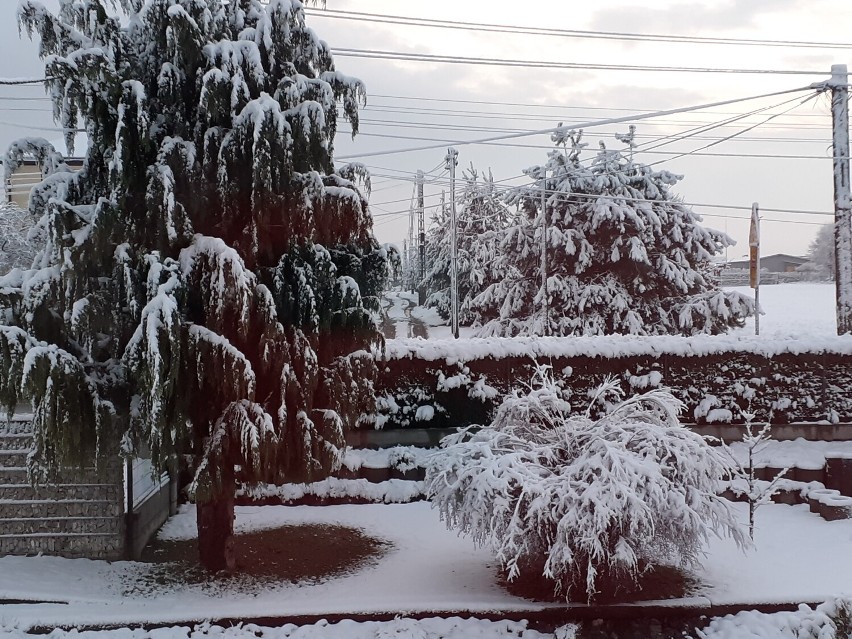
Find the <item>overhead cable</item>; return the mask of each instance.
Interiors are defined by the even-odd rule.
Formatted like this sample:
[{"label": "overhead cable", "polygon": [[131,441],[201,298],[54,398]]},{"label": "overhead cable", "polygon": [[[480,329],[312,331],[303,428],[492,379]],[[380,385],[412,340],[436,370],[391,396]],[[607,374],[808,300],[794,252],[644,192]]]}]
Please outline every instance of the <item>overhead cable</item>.
[{"label": "overhead cable", "polygon": [[761,69],[710,67],[692,67],[566,62],[455,56],[422,53],[348,48],[331,48],[332,55],[343,57],[349,57],[417,62],[513,67],[573,70],[692,73],[711,74],[785,75],[803,75],[814,76],[825,75],[826,71],[818,70],[790,69]]},{"label": "overhead cable", "polygon": [[[633,122],[720,106],[809,90],[815,90],[813,86],[803,87],[742,98],[738,98],[692,106],[613,118],[604,119],[572,124],[572,128],[580,129],[593,128],[599,126],[628,122]],[[453,142],[453,146],[460,146],[513,139],[555,132],[564,127],[550,127],[543,129],[488,137],[475,140],[458,140]],[[441,143],[409,148],[379,151],[355,155],[338,156],[340,160],[361,158],[443,148],[446,143]]]},{"label": "overhead cable", "polygon": [[362,12],[357,12],[326,8],[321,11],[306,10],[307,14],[319,17],[363,21],[411,26],[529,35],[612,40],[723,45],[809,48],[852,49],[852,43],[770,39],[732,38],[625,32],[563,29],[445,20]]}]

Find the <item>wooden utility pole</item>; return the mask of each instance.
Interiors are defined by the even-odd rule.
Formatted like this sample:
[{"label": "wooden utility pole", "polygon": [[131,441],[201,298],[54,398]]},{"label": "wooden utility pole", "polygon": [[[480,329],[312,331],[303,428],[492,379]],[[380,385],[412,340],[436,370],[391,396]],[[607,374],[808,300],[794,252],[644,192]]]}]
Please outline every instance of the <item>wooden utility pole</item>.
[{"label": "wooden utility pole", "polygon": [[759,303],[760,281],[760,241],[759,208],[758,203],[754,202],[752,206],[752,213],[749,237],[750,257],[749,265],[750,267],[750,286],[755,290],[755,335],[759,335],[759,324],[760,310]]},{"label": "wooden utility pole", "polygon": [[831,89],[832,100],[834,192],[835,218],[834,230],[835,252],[836,312],[838,336],[852,332],[852,219],[850,219],[850,187],[848,101],[848,74],[846,64],[832,65],[832,77],[828,84]]},{"label": "wooden utility pole", "polygon": [[451,281],[450,285],[451,309],[451,329],[453,336],[457,339],[459,335],[458,292],[457,251],[458,247],[456,199],[455,194],[455,169],[457,165],[458,151],[450,146],[446,157],[447,167],[450,173],[451,230],[450,238],[451,246],[451,262],[450,269]]}]

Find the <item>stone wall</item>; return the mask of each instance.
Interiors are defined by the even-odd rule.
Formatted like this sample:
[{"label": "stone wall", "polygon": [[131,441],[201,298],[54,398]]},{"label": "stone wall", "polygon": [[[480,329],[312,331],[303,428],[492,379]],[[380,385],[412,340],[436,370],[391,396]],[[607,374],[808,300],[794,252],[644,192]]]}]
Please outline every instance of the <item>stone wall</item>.
[{"label": "stone wall", "polygon": [[120,461],[100,471],[89,469],[64,472],[56,484],[34,487],[29,484],[26,469],[26,460],[32,441],[27,422],[0,423],[0,554],[34,554],[41,553],[71,557],[118,559],[123,557],[125,542],[123,470]]}]

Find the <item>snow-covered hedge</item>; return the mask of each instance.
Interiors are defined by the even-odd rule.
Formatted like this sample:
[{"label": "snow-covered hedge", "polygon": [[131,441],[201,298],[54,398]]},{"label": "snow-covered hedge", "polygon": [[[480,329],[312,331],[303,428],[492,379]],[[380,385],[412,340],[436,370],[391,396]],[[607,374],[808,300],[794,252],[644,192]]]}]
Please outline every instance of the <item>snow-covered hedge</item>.
[{"label": "snow-covered hedge", "polygon": [[852,395],[844,391],[852,386],[852,340],[851,336],[796,340],[769,340],[751,337],[709,336],[681,337],[606,336],[569,338],[502,338],[446,340],[401,339],[388,341],[379,366],[377,413],[363,421],[377,428],[410,427],[445,427],[489,423],[501,399],[529,379],[537,363],[548,363],[571,390],[571,404],[578,413],[587,410],[592,392],[607,375],[620,379],[627,390],[642,391],[659,387],[668,387],[687,408],[681,417],[685,422],[707,423],[720,422],[744,423],[742,412],[748,405],[756,420],[777,423],[825,421],[831,423],[852,420]]}]

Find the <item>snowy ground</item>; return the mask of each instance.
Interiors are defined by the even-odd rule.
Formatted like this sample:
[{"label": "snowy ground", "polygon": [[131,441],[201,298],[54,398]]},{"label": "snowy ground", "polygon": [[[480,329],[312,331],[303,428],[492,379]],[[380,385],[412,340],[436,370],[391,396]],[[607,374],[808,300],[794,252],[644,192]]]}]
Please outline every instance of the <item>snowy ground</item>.
[{"label": "snowy ground", "polygon": [[[820,283],[808,282],[793,283],[762,286],[760,290],[760,305],[764,313],[760,317],[760,334],[769,338],[792,337],[823,337],[836,335],[835,286],[833,282]],[[744,328],[735,330],[730,334],[754,335],[754,318],[749,318]],[[746,287],[731,287],[730,289],[751,296],[755,295],[753,289]]]},{"label": "snowy ground", "polygon": [[[801,282],[763,286],[760,291],[760,304],[764,313],[760,318],[760,334],[768,338],[821,336],[836,336],[835,302],[835,283]],[[433,339],[448,339],[452,337],[449,328],[433,310],[418,307],[411,310],[410,315],[423,321],[428,327],[429,337]],[[754,318],[747,321],[745,328],[733,330],[730,334],[754,335]],[[747,287],[731,287],[726,290],[734,290],[750,296],[754,295],[753,289]],[[460,337],[471,337],[474,330],[464,327],[460,327]],[[399,337],[407,336],[407,329],[401,326],[397,333]]]},{"label": "snowy ground", "polygon": [[[284,583],[252,593],[222,585],[214,587],[198,585],[162,587],[153,594],[130,593],[130,587],[147,573],[148,566],[138,563],[64,559],[53,557],[0,557],[0,599],[63,602],[0,605],[0,627],[92,623],[107,624],[170,623],[231,617],[346,614],[350,613],[508,610],[535,611],[543,605],[509,595],[495,583],[496,565],[490,553],[446,530],[426,501],[410,504],[309,507],[238,507],[237,530],[257,530],[298,523],[335,523],[355,527],[391,542],[394,547],[377,562],[350,574],[317,583]],[[699,578],[705,585],[689,600],[672,601],[671,605],[747,604],[763,602],[818,602],[843,593],[852,593],[852,520],[827,522],[805,507],[768,504],[757,511],[756,549],[742,555],[730,540],[712,540]],[[188,538],[195,535],[195,515],[189,507],[168,522],[161,534],[167,538]],[[735,503],[733,507],[744,520],[745,505]]]}]

